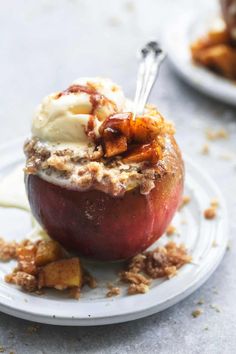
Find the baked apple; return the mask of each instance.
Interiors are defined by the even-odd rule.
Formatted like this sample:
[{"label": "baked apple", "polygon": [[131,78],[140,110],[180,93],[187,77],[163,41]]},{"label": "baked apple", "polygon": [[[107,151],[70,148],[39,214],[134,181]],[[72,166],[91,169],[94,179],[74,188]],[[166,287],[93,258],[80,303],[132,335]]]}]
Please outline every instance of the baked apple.
[{"label": "baked apple", "polygon": [[181,154],[174,138],[174,131],[172,125],[166,121],[154,107],[147,106],[143,114],[135,117],[129,109],[130,104],[124,97],[120,88],[107,79],[80,79],[65,91],[47,96],[35,113],[32,130],[33,137],[25,143],[25,153],[27,158],[25,172],[25,183],[29,201],[33,215],[45,230],[67,250],[84,257],[97,260],[110,261],[127,259],[144,250],[153,243],[164,233],[181,201],[184,177],[184,168]]}]

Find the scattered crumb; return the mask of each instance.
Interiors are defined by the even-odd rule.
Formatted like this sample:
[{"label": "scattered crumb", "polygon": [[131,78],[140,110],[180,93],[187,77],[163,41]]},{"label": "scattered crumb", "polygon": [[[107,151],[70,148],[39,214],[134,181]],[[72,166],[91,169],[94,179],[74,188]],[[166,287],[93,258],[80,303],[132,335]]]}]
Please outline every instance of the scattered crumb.
[{"label": "scattered crumb", "polygon": [[232,155],[228,154],[223,154],[219,155],[219,158],[225,160],[229,161],[233,159]]},{"label": "scattered crumb", "polygon": [[196,318],[200,316],[203,312],[203,310],[201,309],[197,309],[192,312],[192,317]]},{"label": "scattered crumb", "polygon": [[117,17],[112,17],[108,19],[108,24],[112,27],[117,27],[121,25],[121,20]]},{"label": "scattered crumb", "polygon": [[228,133],[225,129],[222,128],[217,130],[207,129],[206,132],[206,138],[211,141],[214,141],[220,139],[227,139],[229,138],[229,134]]},{"label": "scattered crumb", "polygon": [[230,240],[227,245],[226,250],[229,251],[231,250],[231,247]]},{"label": "scattered crumb", "polygon": [[191,201],[191,198],[189,196],[185,195],[184,197],[183,195],[181,206],[180,204],[179,210],[180,210],[185,206]]},{"label": "scattered crumb", "polygon": [[6,262],[12,259],[15,259],[16,257],[16,252],[18,245],[15,241],[9,242],[5,242],[3,238],[0,238],[0,261],[2,261]]},{"label": "scattered crumb", "polygon": [[131,284],[128,289],[128,295],[143,294],[147,293],[149,290],[149,286],[145,284],[141,283],[142,284]]},{"label": "scattered crumb", "polygon": [[220,313],[221,312],[220,308],[216,305],[215,304],[211,304],[210,307],[210,308],[214,309],[217,313]]},{"label": "scattered crumb", "polygon": [[204,215],[205,219],[206,219],[210,220],[215,218],[216,216],[216,208],[210,207],[208,208],[204,211]]},{"label": "scattered crumb", "polygon": [[109,297],[116,296],[120,295],[120,288],[118,287],[109,287],[109,291],[107,292],[106,297]]},{"label": "scattered crumb", "polygon": [[76,287],[69,289],[69,295],[74,299],[79,300],[81,295],[81,289],[79,287]]},{"label": "scattered crumb", "polygon": [[216,241],[217,240],[213,240],[212,245],[212,247],[218,247],[218,245]]},{"label": "scattered crumb", "polygon": [[214,295],[215,294],[219,294],[218,290],[215,288],[213,290]]},{"label": "scattered crumb", "polygon": [[200,299],[197,303],[199,305],[203,305],[205,303],[204,299]]},{"label": "scattered crumb", "polygon": [[166,234],[167,236],[171,236],[175,234],[176,234],[176,227],[172,226],[174,225],[169,225],[166,230]]},{"label": "scattered crumb", "polygon": [[209,146],[208,144],[204,144],[202,147],[200,152],[202,153],[200,154],[207,155],[208,155],[210,151]]},{"label": "scattered crumb", "polygon": [[208,329],[209,331],[209,327],[207,326],[203,329],[207,331]]},{"label": "scattered crumb", "polygon": [[87,285],[92,289],[98,288],[97,287],[97,282],[96,278],[95,278],[87,271],[85,271],[84,274],[84,280],[83,282],[85,286],[85,284]]},{"label": "scattered crumb", "polygon": [[31,325],[27,327],[27,332],[30,334],[36,333],[39,329],[41,327],[37,324],[33,324],[35,325]]},{"label": "scattered crumb", "polygon": [[216,208],[220,207],[219,206],[219,203],[217,199],[215,198],[214,197],[211,201],[211,204],[210,202],[211,207]]},{"label": "scattered crumb", "polygon": [[161,277],[171,278],[177,274],[177,270],[185,264],[191,262],[192,259],[190,255],[188,255],[187,251],[184,245],[178,245],[174,242],[169,242],[164,246],[158,247],[152,251],[142,253],[132,258],[129,262],[127,266],[127,270],[120,273],[120,280],[127,283],[131,283],[128,289],[128,294],[131,295],[139,293],[144,293],[148,291],[152,279],[163,278]]},{"label": "scattered crumb", "polygon": [[0,353],[1,353],[5,352],[5,348],[2,346],[0,346]]},{"label": "scattered crumb", "polygon": [[135,5],[132,1],[128,1],[125,3],[125,7],[128,12],[134,12],[135,10]]},{"label": "scattered crumb", "polygon": [[186,219],[182,219],[181,222],[181,224],[187,224],[187,220]]}]

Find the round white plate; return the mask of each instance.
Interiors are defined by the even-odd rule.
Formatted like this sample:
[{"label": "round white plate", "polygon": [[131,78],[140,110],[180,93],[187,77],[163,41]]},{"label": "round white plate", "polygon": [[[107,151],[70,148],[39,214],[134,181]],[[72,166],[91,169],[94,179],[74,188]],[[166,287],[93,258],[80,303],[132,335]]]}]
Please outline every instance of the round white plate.
[{"label": "round white plate", "polygon": [[[85,263],[85,267],[98,279],[98,288],[93,290],[84,287],[80,301],[71,299],[57,291],[48,291],[42,296],[25,293],[14,286],[4,282],[4,275],[11,272],[15,262],[5,263],[0,263],[0,311],[25,319],[45,323],[59,325],[86,325],[84,326],[111,324],[133,320],[159,312],[175,304],[186,297],[203,284],[220,263],[227,245],[227,215],[225,205],[220,192],[212,179],[206,175],[186,157],[186,186],[185,193],[191,197],[191,202],[176,214],[172,224],[177,228],[178,234],[172,238],[178,243],[184,242],[193,258],[193,262],[181,268],[178,275],[169,280],[162,279],[154,281],[149,292],[143,295],[127,296],[127,288],[122,286],[121,296],[106,298],[107,289],[106,285],[108,281],[115,281],[121,264],[105,264]],[[0,217],[1,233],[7,240],[23,239],[30,228],[30,216],[27,210],[27,202],[25,197],[21,171],[23,165],[22,146],[22,141],[18,141],[7,146],[0,148],[1,159],[0,164],[0,204],[22,205],[22,210],[11,208],[0,208]],[[217,218],[210,220],[205,220],[203,216],[203,210],[208,207],[212,198],[217,198],[220,204]],[[164,236],[155,244],[167,243],[167,236]]]},{"label": "round white plate", "polygon": [[217,16],[216,12],[209,12],[207,11],[202,13],[197,12],[189,14],[183,14],[179,20],[172,22],[167,28],[166,33],[163,39],[163,45],[174,68],[181,77],[197,89],[217,99],[236,106],[236,82],[231,81],[211,72],[211,71],[193,63],[189,47],[192,42],[209,31],[212,23],[216,20]]}]

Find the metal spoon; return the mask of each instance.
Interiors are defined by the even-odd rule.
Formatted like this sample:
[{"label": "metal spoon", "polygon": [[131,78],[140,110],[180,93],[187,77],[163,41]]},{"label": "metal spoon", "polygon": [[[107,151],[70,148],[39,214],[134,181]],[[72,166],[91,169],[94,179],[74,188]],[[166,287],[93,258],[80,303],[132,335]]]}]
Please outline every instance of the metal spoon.
[{"label": "metal spoon", "polygon": [[153,86],[157,78],[160,66],[165,57],[165,55],[157,42],[153,41],[147,43],[145,47],[141,49],[140,53],[141,57],[138,72],[136,88],[134,103],[133,115],[133,119],[135,119],[136,115],[144,112],[145,105],[147,101]]}]

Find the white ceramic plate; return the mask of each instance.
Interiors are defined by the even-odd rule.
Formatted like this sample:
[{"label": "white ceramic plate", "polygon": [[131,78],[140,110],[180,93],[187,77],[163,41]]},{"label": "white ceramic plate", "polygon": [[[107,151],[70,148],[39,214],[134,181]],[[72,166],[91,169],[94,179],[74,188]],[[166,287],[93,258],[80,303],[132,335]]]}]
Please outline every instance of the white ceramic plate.
[{"label": "white ceramic plate", "polygon": [[181,77],[197,89],[217,99],[236,106],[236,82],[231,81],[219,76],[204,68],[193,63],[191,58],[191,54],[189,48],[190,44],[196,39],[205,34],[209,31],[210,27],[215,21],[217,18],[217,13],[213,11],[208,12],[206,9],[202,14],[197,11],[194,13],[183,14],[179,20],[173,22],[168,26],[163,39],[163,45],[174,68]]},{"label": "white ceramic plate", "polygon": [[[186,168],[186,188],[185,193],[191,197],[191,202],[179,212],[175,216],[173,223],[177,228],[179,234],[172,238],[178,243],[184,242],[192,255],[194,262],[181,268],[177,276],[169,280],[157,280],[153,282],[150,290],[147,294],[130,296],[126,295],[127,288],[122,288],[121,296],[106,298],[107,282],[116,280],[118,271],[121,265],[117,263],[108,266],[104,264],[86,263],[86,268],[98,279],[99,285],[97,289],[84,289],[80,301],[71,299],[57,291],[49,291],[41,296],[24,293],[16,287],[5,283],[3,279],[5,274],[9,273],[14,266],[14,262],[6,263],[0,263],[0,311],[4,312],[17,317],[44,323],[60,325],[80,325],[91,326],[123,322],[140,318],[159,312],[175,304],[189,295],[206,281],[220,263],[227,245],[227,215],[225,205],[220,192],[212,179],[205,175],[189,158],[185,158]],[[1,234],[9,240],[25,238],[31,227],[30,216],[28,212],[23,210],[28,208],[24,192],[21,170],[23,164],[22,147],[22,140],[0,148],[0,202],[13,205],[22,205],[22,210],[11,208],[0,208],[0,216]],[[218,217],[210,221],[205,220],[203,216],[203,210],[208,207],[212,198],[218,198],[220,205]],[[168,237],[164,236],[158,243],[165,243]],[[11,187],[7,187],[9,180]]]}]

